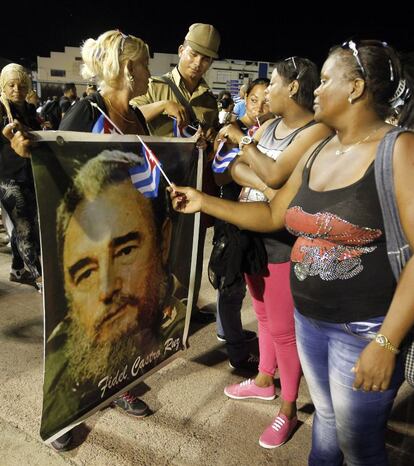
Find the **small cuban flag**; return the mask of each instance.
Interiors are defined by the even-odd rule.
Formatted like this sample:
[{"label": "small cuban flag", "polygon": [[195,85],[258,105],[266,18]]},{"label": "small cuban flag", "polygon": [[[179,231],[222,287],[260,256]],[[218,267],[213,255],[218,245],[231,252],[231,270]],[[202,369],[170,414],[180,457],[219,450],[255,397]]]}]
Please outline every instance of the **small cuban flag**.
[{"label": "small cuban flag", "polygon": [[129,172],[132,182],[136,189],[140,191],[146,198],[156,198],[158,195],[158,190],[160,178],[160,169],[159,167],[160,163],[151,150],[142,145],[143,163],[139,165],[130,168]]},{"label": "small cuban flag", "polygon": [[177,125],[177,121],[174,117],[173,122],[173,131],[174,137],[180,137],[185,138],[192,137],[197,132],[197,128],[194,128],[196,127],[190,125],[186,126],[180,128],[178,124]]},{"label": "small cuban flag", "polygon": [[102,114],[99,117],[95,123],[92,129],[92,133],[105,134],[117,133],[117,132],[106,116]]},{"label": "small cuban flag", "polygon": [[223,147],[226,141],[221,141],[219,145],[212,164],[212,168],[213,172],[218,173],[223,173],[227,169],[229,165],[234,159],[239,152],[239,148],[237,146],[224,154],[221,153]]}]

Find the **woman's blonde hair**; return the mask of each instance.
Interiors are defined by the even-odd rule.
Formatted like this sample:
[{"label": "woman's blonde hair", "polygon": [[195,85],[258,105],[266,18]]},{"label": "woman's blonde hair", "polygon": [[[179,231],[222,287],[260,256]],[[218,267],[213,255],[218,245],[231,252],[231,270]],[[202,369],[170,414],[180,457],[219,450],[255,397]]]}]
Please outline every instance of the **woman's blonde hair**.
[{"label": "woman's blonde hair", "polygon": [[87,39],[81,47],[81,53],[84,63],[81,68],[81,74],[86,80],[95,79],[101,88],[107,86],[114,87],[118,87],[120,80],[123,76],[124,66],[128,60],[134,61],[140,58],[144,58],[149,56],[149,52],[147,44],[137,37],[130,35],[126,35],[117,30],[110,30],[100,35],[96,40],[91,38]]},{"label": "woman's blonde hair", "polygon": [[28,92],[31,88],[31,81],[30,77],[23,66],[15,63],[10,63],[4,67],[1,71],[0,76],[0,93],[1,91],[0,100],[5,107],[9,122],[13,122],[13,117],[12,117],[9,103],[7,98],[4,92],[5,87],[8,81],[12,80],[12,74],[16,75],[19,80],[27,86]]}]

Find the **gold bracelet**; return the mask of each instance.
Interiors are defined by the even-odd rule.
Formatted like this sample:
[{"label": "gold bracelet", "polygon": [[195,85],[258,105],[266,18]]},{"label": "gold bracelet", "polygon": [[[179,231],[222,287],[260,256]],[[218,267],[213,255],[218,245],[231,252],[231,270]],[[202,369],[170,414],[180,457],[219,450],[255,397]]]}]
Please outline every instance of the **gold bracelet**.
[{"label": "gold bracelet", "polygon": [[387,337],[385,335],[378,333],[376,336],[374,341],[382,347],[386,349],[395,354],[397,354],[401,352],[398,348],[391,344]]}]

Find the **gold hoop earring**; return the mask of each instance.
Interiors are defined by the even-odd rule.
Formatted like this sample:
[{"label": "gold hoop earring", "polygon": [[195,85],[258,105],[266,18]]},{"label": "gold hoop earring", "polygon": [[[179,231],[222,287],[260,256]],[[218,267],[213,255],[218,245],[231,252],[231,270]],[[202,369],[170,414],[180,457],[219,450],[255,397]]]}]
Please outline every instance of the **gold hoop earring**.
[{"label": "gold hoop earring", "polygon": [[129,74],[127,77],[128,81],[131,83],[133,83],[135,80],[133,76]]},{"label": "gold hoop earring", "polygon": [[353,100],[351,96],[348,97],[348,101],[351,105],[353,102]]}]

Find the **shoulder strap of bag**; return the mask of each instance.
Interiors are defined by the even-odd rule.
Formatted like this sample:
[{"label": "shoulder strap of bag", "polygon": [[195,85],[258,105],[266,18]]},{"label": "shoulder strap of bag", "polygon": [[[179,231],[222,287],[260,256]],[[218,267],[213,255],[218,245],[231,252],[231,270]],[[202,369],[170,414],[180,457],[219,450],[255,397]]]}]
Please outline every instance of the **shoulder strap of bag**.
[{"label": "shoulder strap of bag", "polygon": [[387,247],[388,256],[393,273],[397,281],[401,272],[411,255],[410,247],[402,229],[395,196],[395,192],[393,172],[393,153],[396,140],[400,133],[410,131],[404,128],[396,128],[389,131],[382,140],[379,145],[375,161],[375,175],[376,185],[383,216]]},{"label": "shoulder strap of bag", "polygon": [[197,118],[192,107],[188,101],[187,101],[182,93],[178,87],[172,79],[165,75],[162,76],[157,78],[159,80],[163,82],[169,86],[173,92],[180,104],[184,106],[188,112],[190,117],[192,121],[196,121],[198,119]]}]

